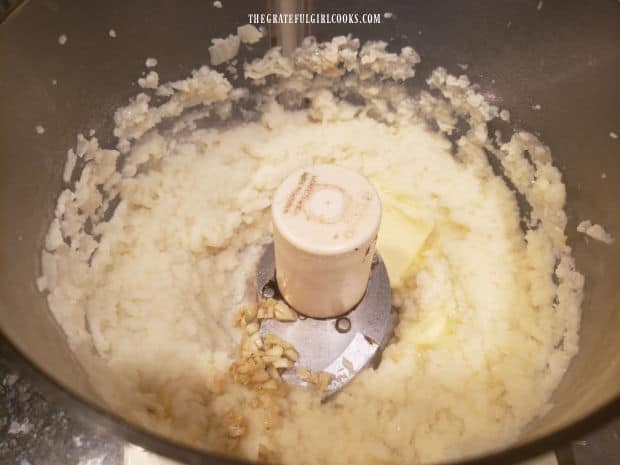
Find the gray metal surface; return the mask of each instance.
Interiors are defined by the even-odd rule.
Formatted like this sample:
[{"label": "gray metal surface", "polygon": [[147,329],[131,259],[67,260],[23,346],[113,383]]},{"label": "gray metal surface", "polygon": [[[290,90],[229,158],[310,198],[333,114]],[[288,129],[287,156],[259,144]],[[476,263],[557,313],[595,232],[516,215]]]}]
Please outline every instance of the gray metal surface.
[{"label": "gray metal surface", "polygon": [[[396,321],[396,314],[391,305],[391,290],[386,268],[379,256],[375,255],[365,296],[355,308],[346,314],[336,318],[318,319],[300,316],[295,322],[283,322],[272,319],[263,321],[260,330],[261,334],[275,334],[293,345],[300,355],[295,367],[286,371],[282,377],[291,384],[306,386],[307,382],[297,378],[296,367],[305,367],[313,372],[324,371],[331,374],[332,378],[325,393],[326,398],[340,390],[375,359],[391,338]],[[265,297],[265,288],[269,289],[269,295],[281,299],[276,287],[274,259],[274,247],[272,242],[266,248],[258,264],[256,280],[257,296],[260,301]]]}]

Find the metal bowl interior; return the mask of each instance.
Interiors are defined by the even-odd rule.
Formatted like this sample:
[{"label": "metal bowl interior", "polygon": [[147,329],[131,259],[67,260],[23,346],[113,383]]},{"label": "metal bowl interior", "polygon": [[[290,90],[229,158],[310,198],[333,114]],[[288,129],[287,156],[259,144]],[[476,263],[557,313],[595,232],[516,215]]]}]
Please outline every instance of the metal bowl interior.
[{"label": "metal bowl interior", "polygon": [[[347,33],[366,39],[386,39],[395,47],[411,44],[423,57],[418,73],[424,77],[439,64],[458,74],[457,62],[470,64],[467,73],[487,95],[496,96],[511,113],[516,126],[535,131],[550,146],[567,185],[569,222],[567,233],[580,270],[587,276],[579,351],[553,398],[555,408],[530,426],[516,445],[463,463],[510,463],[544,450],[581,433],[620,412],[620,251],[618,242],[608,246],[584,238],[574,231],[579,220],[589,219],[602,224],[616,237],[620,237],[620,217],[616,214],[620,190],[620,141],[609,137],[611,131],[620,132],[620,27],[620,3],[608,1],[545,0],[541,10],[534,1],[454,1],[367,2],[341,1],[337,5],[324,1],[301,2],[317,12],[393,12],[392,18],[377,25],[309,25],[306,32],[323,39]],[[162,82],[180,78],[207,61],[210,38],[226,36],[235,26],[247,23],[247,13],[274,11],[272,2],[228,2],[219,10],[206,1],[124,0],[90,3],[67,0],[32,0],[17,8],[0,26],[0,214],[0,232],[0,329],[5,338],[3,350],[13,353],[22,369],[37,377],[54,397],[66,403],[75,414],[159,453],[191,463],[211,463],[223,459],[181,445],[125,422],[118,412],[110,412],[92,390],[85,375],[72,356],[34,281],[39,272],[39,252],[60,188],[66,149],[74,144],[76,134],[94,128],[104,144],[112,144],[112,111],[137,92],[134,82],[143,69],[145,57],[157,56]],[[62,48],[56,40],[63,33],[70,38]],[[46,133],[38,136],[33,129],[41,123]],[[111,27],[119,33],[115,40],[107,36]]]}]

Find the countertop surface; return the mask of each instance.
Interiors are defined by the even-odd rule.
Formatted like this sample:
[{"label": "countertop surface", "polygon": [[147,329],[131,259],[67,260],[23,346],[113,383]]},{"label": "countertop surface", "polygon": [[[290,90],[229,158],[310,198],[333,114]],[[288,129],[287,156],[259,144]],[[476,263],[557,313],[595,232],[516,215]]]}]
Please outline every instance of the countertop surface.
[{"label": "countertop surface", "polygon": [[116,438],[107,436],[67,417],[62,409],[50,402],[26,379],[21,377],[9,368],[6,360],[0,358],[0,465],[122,465],[122,443]]}]

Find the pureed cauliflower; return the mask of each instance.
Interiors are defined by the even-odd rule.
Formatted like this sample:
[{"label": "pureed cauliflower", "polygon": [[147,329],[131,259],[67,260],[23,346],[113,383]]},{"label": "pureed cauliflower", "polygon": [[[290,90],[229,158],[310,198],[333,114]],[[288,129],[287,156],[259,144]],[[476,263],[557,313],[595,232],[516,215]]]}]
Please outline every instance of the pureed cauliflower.
[{"label": "pureed cauliflower", "polygon": [[[576,271],[565,236],[565,189],[548,149],[532,134],[516,131],[508,141],[489,136],[487,124],[499,116],[499,108],[489,104],[465,76],[455,77],[438,67],[426,80],[426,88],[413,93],[406,87],[420,58],[410,46],[392,54],[381,41],[362,44],[352,37],[338,37],[321,45],[310,38],[288,59],[276,48],[243,68],[252,89],[234,88],[222,74],[203,66],[185,80],[163,84],[154,91],[156,98],[143,93],[115,113],[118,151],[100,148],[96,139],[78,138],[77,150],[69,152],[65,174],[66,188],[59,197],[42,256],[43,273],[37,284],[48,293],[48,304],[101,397],[117,411],[153,430],[196,446],[249,459],[294,464],[424,463],[460,457],[509,444],[530,421],[550,409],[549,399],[577,349],[583,277]],[[407,207],[415,259],[409,273],[391,282],[400,321],[377,369],[366,369],[347,387],[324,404],[317,390],[259,390],[235,383],[229,369],[236,359],[241,332],[234,324],[239,309],[256,290],[252,288],[257,261],[270,237],[270,201],[275,188],[295,169],[330,162],[357,170]]]}]

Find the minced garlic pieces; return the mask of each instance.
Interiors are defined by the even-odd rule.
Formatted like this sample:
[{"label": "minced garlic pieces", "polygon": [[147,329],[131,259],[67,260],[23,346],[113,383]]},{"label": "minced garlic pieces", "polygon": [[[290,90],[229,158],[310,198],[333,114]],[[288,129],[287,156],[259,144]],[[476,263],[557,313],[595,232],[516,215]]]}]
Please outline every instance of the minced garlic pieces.
[{"label": "minced garlic pieces", "polygon": [[[294,366],[299,358],[299,353],[292,345],[275,335],[270,333],[262,337],[259,332],[261,320],[274,318],[280,321],[294,321],[298,318],[296,312],[283,302],[269,297],[258,304],[254,304],[243,307],[239,312],[234,325],[245,328],[245,337],[241,344],[240,353],[240,359],[232,365],[230,369],[234,379],[237,383],[250,386],[262,391],[276,391],[285,395],[289,393],[281,376],[282,372]],[[312,372],[306,367],[298,367],[296,374],[299,379],[313,385],[321,392],[326,392],[333,376],[325,371]]]},{"label": "minced garlic pieces", "polygon": [[230,369],[234,379],[237,383],[249,386],[262,391],[270,391],[284,395],[289,392],[281,376],[282,372],[292,367],[300,356],[294,347],[274,334],[260,335],[260,320],[268,318],[272,318],[277,315],[287,318],[292,318],[288,312],[292,312],[296,320],[296,315],[288,306],[273,299],[268,299],[257,305],[253,304],[242,308],[237,317],[235,324],[245,329],[245,336],[241,343],[239,360],[232,364]]},{"label": "minced garlic pieces", "polygon": [[330,373],[323,371],[316,372],[312,372],[307,368],[301,367],[298,368],[296,373],[298,378],[311,384],[315,386],[322,392],[327,391],[329,384],[332,380],[332,376]]},{"label": "minced garlic pieces", "polygon": [[234,379],[237,383],[255,388],[262,391],[270,391],[285,396],[289,391],[281,377],[282,372],[292,367],[298,358],[298,353],[292,346],[273,334],[269,334],[261,338],[259,332],[254,332],[241,344],[240,359],[231,365],[230,369]]},{"label": "minced garlic pieces", "polygon": [[285,303],[279,300],[271,298],[261,301],[258,305],[254,304],[242,308],[236,325],[239,325],[240,319],[243,319],[246,325],[248,325],[256,319],[258,320],[275,319],[279,321],[288,322],[296,321],[298,318],[297,313]]}]

